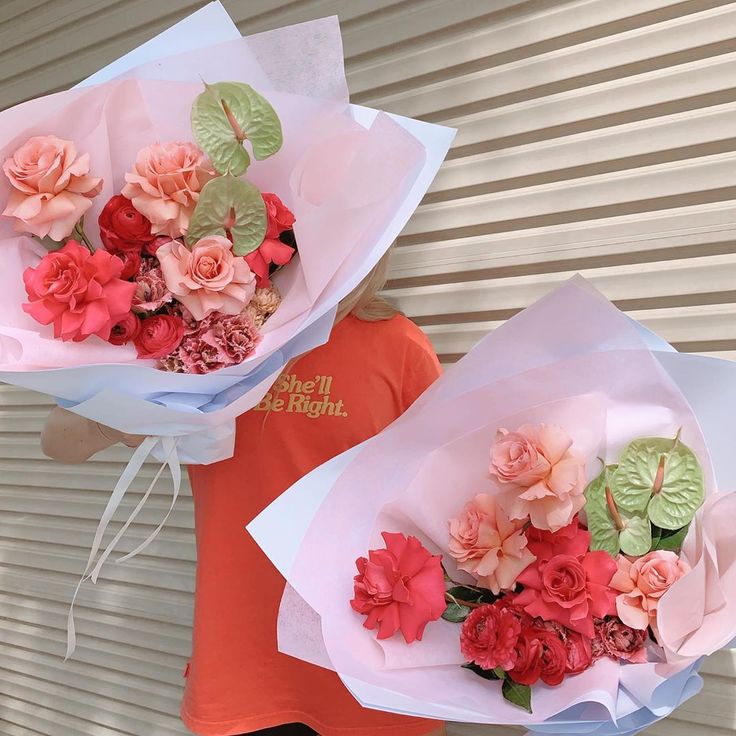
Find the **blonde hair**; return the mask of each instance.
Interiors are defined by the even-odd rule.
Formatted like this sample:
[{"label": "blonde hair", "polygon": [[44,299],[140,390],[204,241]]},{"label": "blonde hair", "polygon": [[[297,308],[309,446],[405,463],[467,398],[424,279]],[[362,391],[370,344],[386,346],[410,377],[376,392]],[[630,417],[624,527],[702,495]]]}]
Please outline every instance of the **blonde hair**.
[{"label": "blonde hair", "polygon": [[367,322],[388,320],[400,313],[397,308],[378,293],[385,285],[387,280],[390,255],[390,251],[388,251],[358,286],[339,303],[335,323],[350,314],[363,321]]}]

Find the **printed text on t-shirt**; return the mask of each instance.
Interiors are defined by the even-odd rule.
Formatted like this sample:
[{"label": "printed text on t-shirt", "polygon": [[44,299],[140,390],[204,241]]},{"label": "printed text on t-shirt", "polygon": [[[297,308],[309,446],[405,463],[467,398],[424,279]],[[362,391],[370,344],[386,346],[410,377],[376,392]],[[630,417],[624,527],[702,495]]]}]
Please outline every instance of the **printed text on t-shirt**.
[{"label": "printed text on t-shirt", "polygon": [[306,380],[299,380],[295,374],[283,374],[275,383],[254,411],[260,411],[294,413],[304,414],[313,420],[321,416],[347,417],[348,413],[344,407],[342,399],[335,401],[331,399],[332,376],[324,375],[316,375],[314,379]]}]

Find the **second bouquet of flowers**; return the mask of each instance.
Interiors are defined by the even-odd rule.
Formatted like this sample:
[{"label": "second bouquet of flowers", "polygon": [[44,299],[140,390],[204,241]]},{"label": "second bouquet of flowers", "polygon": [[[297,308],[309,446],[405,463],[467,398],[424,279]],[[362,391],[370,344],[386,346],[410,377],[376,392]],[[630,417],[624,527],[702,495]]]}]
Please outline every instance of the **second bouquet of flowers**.
[{"label": "second bouquet of flowers", "polygon": [[[698,689],[701,657],[729,644],[736,637],[733,538],[726,520],[736,512],[736,472],[730,452],[720,443],[736,388],[732,363],[679,354],[628,319],[581,281],[573,281],[531,307],[485,339],[423,395],[410,410],[383,433],[313,472],[268,508],[248,529],[289,581],[279,617],[280,647],[283,652],[335,669],[359,701],[367,706],[449,720],[526,725],[534,733],[633,734],[669,712]],[[281,530],[289,518],[288,540]]]}]

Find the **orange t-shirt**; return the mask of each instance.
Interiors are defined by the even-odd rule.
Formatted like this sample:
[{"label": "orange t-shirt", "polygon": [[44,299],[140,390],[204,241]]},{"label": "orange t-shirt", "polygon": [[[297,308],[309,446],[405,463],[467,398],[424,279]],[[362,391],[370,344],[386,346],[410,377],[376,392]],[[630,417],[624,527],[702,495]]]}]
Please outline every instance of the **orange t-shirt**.
[{"label": "orange t-shirt", "polygon": [[194,497],[198,564],[197,568],[193,646],[182,710],[183,721],[193,731],[204,736],[226,736],[301,721],[323,736],[410,736],[434,731],[438,723],[361,708],[334,673],[277,652],[276,621],[285,582],[243,527],[299,478],[329,459],[374,435],[398,417],[440,373],[439,363],[425,335],[403,315],[381,322],[364,322],[350,315],[335,327],[328,343],[302,357],[255,409],[238,418],[234,458],[212,465],[189,468]]}]

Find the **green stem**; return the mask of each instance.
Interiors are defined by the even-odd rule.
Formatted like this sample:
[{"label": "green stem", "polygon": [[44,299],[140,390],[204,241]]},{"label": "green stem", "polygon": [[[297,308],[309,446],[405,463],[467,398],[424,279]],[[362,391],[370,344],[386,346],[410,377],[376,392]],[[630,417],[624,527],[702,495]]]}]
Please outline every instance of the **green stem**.
[{"label": "green stem", "polygon": [[88,248],[91,253],[94,253],[94,249],[84,230],[84,218],[82,217],[76,224],[74,229],[73,234],[77,236],[81,242],[83,244]]}]

